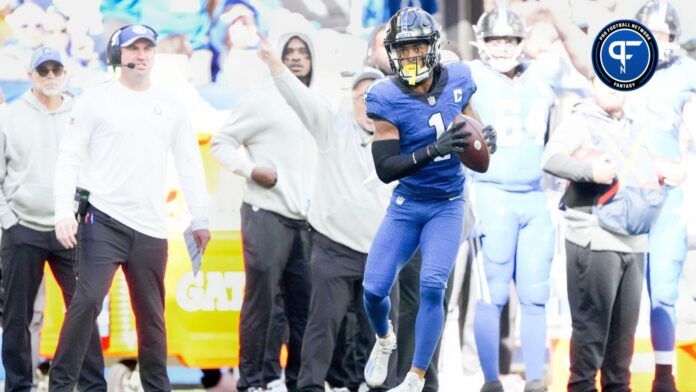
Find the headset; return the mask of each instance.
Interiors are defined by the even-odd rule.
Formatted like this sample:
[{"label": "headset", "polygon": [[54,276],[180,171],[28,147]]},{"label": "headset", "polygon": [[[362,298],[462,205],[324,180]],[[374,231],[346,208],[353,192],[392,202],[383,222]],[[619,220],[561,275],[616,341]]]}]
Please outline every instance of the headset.
[{"label": "headset", "polygon": [[[123,30],[134,25],[126,25],[116,30],[111,36],[108,43],[107,50],[107,64],[113,67],[124,66],[121,63],[121,57],[120,36]],[[137,24],[142,26],[150,31],[157,41],[158,33],[152,27],[141,24]],[[125,65],[127,67],[131,69],[135,68],[135,64],[130,63]]]}]

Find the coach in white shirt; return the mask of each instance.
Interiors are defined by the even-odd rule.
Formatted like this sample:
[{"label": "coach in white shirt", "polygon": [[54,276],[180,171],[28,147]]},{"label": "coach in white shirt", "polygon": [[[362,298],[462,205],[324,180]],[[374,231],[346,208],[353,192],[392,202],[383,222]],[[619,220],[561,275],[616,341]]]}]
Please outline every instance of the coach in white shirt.
[{"label": "coach in white shirt", "polygon": [[[373,81],[384,76],[380,71],[370,68],[363,69],[352,80],[352,106],[344,105],[335,111],[319,94],[309,89],[297,80],[283,62],[275,55],[275,51],[267,40],[263,39],[258,55],[269,67],[276,86],[284,98],[301,119],[316,141],[318,152],[318,167],[314,194],[307,218],[313,229],[311,260],[312,289],[308,322],[303,339],[301,368],[297,388],[303,391],[322,391],[330,364],[340,326],[350,304],[354,303],[360,329],[367,334],[361,340],[369,342],[372,338],[362,302],[363,292],[362,283],[367,253],[387,208],[392,189],[377,179],[371,151],[373,124],[366,114],[364,92]],[[333,385],[333,387],[349,387],[346,385]]]},{"label": "coach in white shirt", "polygon": [[[135,315],[138,335],[138,357],[143,388],[147,391],[171,391],[166,369],[167,348],[164,315],[164,278],[167,256],[165,209],[167,156],[173,154],[181,186],[193,218],[194,237],[202,251],[210,238],[206,214],[206,193],[203,168],[197,141],[184,107],[166,91],[151,85],[150,76],[155,55],[156,32],[147,26],[129,25],[115,32],[109,42],[108,54],[110,66],[121,66],[121,78],[100,85],[82,95],[77,101],[61,144],[56,166],[55,191],[56,237],[68,249],[78,244],[78,288],[67,311],[51,372],[50,391],[73,392],[92,328],[101,308],[117,268],[121,265],[125,274]],[[79,229],[73,211],[73,197],[77,185],[90,191],[88,210],[80,219]]]}]

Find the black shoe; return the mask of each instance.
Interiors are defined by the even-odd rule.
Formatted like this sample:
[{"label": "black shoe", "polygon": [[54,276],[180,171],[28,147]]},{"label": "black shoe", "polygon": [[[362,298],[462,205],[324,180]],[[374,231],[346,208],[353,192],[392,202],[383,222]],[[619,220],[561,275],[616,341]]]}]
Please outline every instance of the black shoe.
[{"label": "black shoe", "polygon": [[670,374],[671,375],[665,375],[657,377],[653,380],[652,388],[652,392],[678,392],[675,383],[674,376]]},{"label": "black shoe", "polygon": [[504,392],[504,390],[502,384],[499,380],[493,380],[495,381],[491,381],[485,382],[480,391],[481,392]]}]

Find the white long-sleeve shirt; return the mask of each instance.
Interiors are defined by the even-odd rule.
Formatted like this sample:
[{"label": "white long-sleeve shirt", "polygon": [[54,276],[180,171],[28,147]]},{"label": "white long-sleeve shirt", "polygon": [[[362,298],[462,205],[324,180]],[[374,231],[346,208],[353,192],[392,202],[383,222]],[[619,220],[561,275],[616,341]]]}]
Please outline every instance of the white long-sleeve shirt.
[{"label": "white long-sleeve shirt", "polygon": [[371,152],[372,138],[357,124],[352,110],[344,108],[334,111],[320,95],[306,87],[286,69],[282,74],[274,77],[274,81],[281,94],[297,113],[316,141],[319,154],[316,184],[308,216],[309,223],[319,232],[336,242],[359,252],[367,253],[385,214],[393,187],[381,183],[377,177]]},{"label": "white long-sleeve shirt", "polygon": [[144,91],[138,91],[127,88],[117,79],[95,87],[78,98],[61,143],[56,167],[55,186],[55,221],[73,216],[73,199],[79,176],[79,185],[90,191],[90,204],[134,230],[156,238],[167,238],[165,215],[167,161],[169,153],[173,155],[181,187],[193,219],[193,230],[207,228],[206,202],[207,198],[202,161],[197,141],[184,107],[165,89],[153,86]]}]

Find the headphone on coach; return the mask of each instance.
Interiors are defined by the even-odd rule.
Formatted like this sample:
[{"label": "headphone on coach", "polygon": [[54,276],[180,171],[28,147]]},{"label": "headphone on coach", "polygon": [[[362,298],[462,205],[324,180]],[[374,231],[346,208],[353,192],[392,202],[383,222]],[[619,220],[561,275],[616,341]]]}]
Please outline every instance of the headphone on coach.
[{"label": "headphone on coach", "polygon": [[[121,57],[120,36],[123,30],[134,25],[126,25],[116,30],[111,36],[108,43],[107,50],[107,65],[114,67],[122,66],[121,61]],[[147,25],[137,24],[149,30],[153,35],[156,41],[158,37],[158,33],[151,27]]]}]

